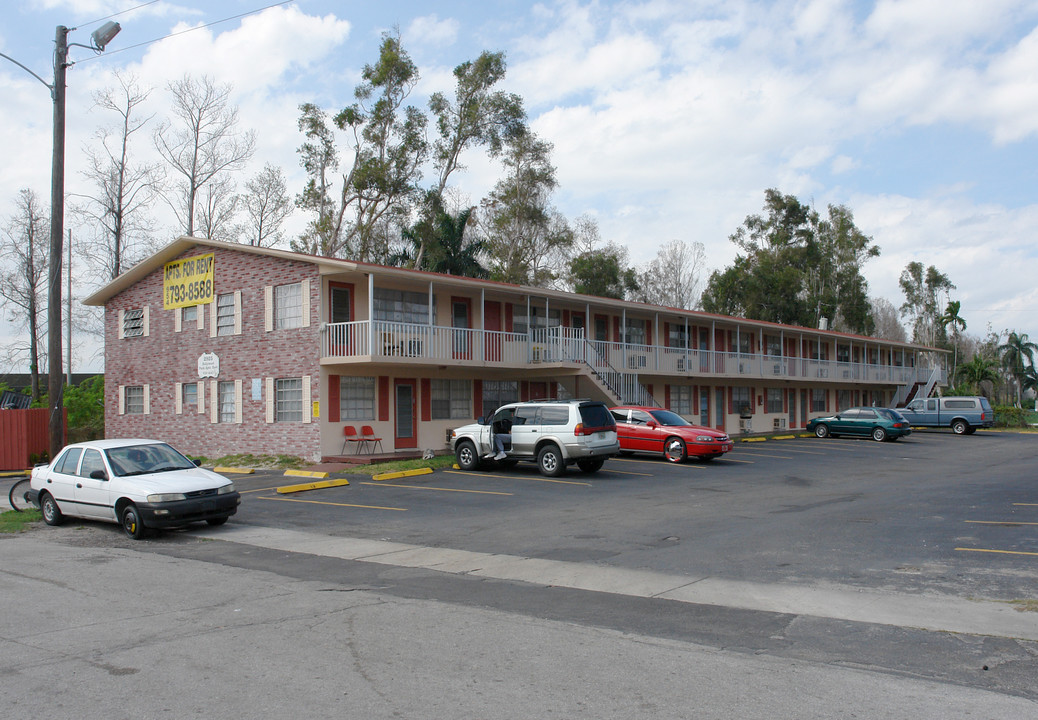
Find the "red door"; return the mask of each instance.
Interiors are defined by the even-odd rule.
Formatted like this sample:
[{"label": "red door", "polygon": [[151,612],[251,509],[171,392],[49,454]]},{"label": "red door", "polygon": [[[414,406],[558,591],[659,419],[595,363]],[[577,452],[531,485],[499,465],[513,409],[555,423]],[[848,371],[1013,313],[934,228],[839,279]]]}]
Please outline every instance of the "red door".
[{"label": "red door", "polygon": [[412,449],[418,447],[417,432],[417,379],[396,379],[394,386],[395,427],[394,436],[394,446],[398,449]]}]

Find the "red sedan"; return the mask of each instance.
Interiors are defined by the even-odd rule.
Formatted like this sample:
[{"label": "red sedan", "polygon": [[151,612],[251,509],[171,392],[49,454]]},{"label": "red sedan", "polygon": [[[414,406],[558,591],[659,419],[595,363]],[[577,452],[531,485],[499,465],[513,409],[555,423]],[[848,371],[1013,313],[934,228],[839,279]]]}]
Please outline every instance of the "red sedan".
[{"label": "red sedan", "polygon": [[705,427],[693,425],[674,412],[658,408],[633,406],[611,407],[611,412],[616,422],[621,452],[639,452],[661,454],[670,462],[681,463],[689,456],[708,461],[720,456],[732,449],[733,443],[726,433]]}]

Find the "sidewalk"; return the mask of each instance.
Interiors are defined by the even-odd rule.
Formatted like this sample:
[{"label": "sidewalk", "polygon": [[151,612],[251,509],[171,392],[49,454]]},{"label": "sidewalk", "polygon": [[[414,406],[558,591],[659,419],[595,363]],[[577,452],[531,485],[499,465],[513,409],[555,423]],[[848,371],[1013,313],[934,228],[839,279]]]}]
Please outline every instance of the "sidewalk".
[{"label": "sidewalk", "polygon": [[1038,641],[1038,613],[1019,611],[1002,601],[970,600],[948,595],[914,595],[878,592],[842,586],[804,586],[759,583],[677,575],[603,565],[558,561],[411,545],[385,541],[337,537],[291,530],[229,525],[219,529],[191,532],[193,536],[283,551],[396,566],[609,593],[752,610],[810,616],[962,634],[981,635]]}]

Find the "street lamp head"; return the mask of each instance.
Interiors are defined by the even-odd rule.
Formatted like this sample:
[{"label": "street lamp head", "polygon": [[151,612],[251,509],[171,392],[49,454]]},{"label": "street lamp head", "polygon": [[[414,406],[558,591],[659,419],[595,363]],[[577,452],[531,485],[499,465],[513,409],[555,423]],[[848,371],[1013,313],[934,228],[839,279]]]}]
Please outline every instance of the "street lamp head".
[{"label": "street lamp head", "polygon": [[103,51],[108,43],[120,32],[121,28],[118,22],[108,21],[101,26],[91,34],[91,39],[96,50]]}]

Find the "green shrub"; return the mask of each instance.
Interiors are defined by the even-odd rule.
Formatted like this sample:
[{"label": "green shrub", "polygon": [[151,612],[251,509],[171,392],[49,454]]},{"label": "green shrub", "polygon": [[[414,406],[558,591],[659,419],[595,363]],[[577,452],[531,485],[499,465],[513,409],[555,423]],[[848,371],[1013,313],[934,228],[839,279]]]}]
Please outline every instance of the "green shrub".
[{"label": "green shrub", "polygon": [[1016,428],[1028,427],[1028,411],[1014,406],[1003,405],[993,407],[995,418],[995,427]]}]

